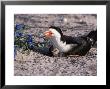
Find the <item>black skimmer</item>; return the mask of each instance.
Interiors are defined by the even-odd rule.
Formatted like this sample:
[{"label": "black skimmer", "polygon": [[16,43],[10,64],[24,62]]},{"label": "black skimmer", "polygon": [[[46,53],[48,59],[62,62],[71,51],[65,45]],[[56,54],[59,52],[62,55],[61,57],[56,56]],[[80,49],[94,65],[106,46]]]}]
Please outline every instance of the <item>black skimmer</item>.
[{"label": "black skimmer", "polygon": [[60,28],[59,27],[51,26],[48,31],[44,32],[45,37],[49,39],[54,44],[52,45],[60,51],[58,52],[64,55],[77,55],[82,56],[86,55],[86,54],[91,48],[95,43],[97,40],[97,30],[93,31],[91,31],[88,35],[84,35],[79,37],[75,37],[63,35],[63,34]]}]

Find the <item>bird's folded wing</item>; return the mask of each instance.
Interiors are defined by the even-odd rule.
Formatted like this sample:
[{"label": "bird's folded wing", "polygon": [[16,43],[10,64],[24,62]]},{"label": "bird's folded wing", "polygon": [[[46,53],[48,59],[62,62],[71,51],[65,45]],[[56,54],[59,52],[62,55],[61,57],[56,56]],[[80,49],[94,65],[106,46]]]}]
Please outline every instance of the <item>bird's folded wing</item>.
[{"label": "bird's folded wing", "polygon": [[85,40],[83,38],[79,37],[66,36],[64,34],[64,38],[67,44],[74,44],[81,45],[83,40]]}]

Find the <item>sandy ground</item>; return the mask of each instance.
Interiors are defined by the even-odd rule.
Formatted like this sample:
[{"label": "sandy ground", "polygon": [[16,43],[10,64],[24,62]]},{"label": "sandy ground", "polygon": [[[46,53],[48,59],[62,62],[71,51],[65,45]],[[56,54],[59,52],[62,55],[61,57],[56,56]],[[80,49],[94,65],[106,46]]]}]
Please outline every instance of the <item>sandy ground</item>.
[{"label": "sandy ground", "polygon": [[[14,61],[14,75],[17,76],[96,76],[97,74],[97,48],[96,46],[92,48],[91,49],[85,56],[81,56],[77,57],[76,56],[70,57],[51,57],[41,54],[40,53],[31,51],[28,55],[27,53],[22,54],[21,52],[17,52],[16,59],[16,61]],[[51,15],[47,14],[39,15],[35,14],[27,15],[18,14],[20,15],[15,15],[15,23],[23,23],[32,27],[30,28],[23,33],[33,34],[35,37],[36,40],[37,38],[35,35],[40,31],[44,32],[44,31],[48,30],[48,28],[50,25],[59,26],[62,30],[65,35],[78,36],[85,34],[87,34],[91,31],[96,29],[97,25],[97,16],[93,14],[87,15],[89,14],[73,14],[75,15],[69,14],[70,15],[62,14],[57,14]]]}]

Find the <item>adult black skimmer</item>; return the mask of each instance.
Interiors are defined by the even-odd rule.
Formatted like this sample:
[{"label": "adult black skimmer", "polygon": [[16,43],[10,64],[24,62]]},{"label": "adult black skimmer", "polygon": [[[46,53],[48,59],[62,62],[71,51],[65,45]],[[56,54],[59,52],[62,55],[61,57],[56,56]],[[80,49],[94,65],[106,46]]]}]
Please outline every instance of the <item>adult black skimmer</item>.
[{"label": "adult black skimmer", "polygon": [[60,28],[59,27],[51,26],[48,31],[44,32],[45,37],[49,39],[53,44],[53,46],[59,50],[59,52],[64,54],[65,55],[75,55],[84,56],[91,48],[95,43],[97,40],[97,30],[93,31],[91,31],[88,35],[84,35],[79,37],[75,37],[63,35],[63,34]]}]

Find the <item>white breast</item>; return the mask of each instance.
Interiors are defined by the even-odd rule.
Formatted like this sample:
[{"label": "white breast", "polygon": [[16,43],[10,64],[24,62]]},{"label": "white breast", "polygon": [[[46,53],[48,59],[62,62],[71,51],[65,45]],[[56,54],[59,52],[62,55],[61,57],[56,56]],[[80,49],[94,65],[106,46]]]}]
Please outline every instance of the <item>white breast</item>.
[{"label": "white breast", "polygon": [[61,41],[59,37],[55,37],[57,38],[54,37],[52,38],[51,39],[51,40],[54,46],[59,49],[60,52],[67,52],[73,47],[69,44],[66,44],[66,42]]}]

